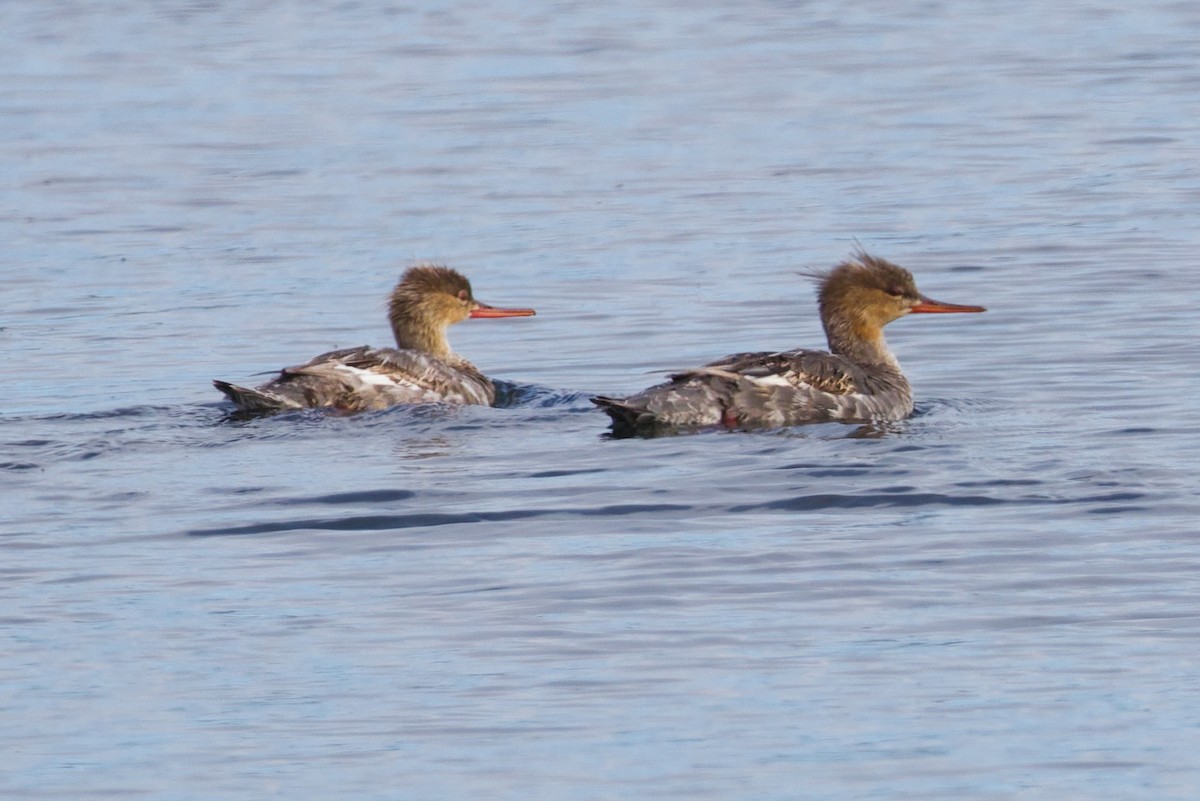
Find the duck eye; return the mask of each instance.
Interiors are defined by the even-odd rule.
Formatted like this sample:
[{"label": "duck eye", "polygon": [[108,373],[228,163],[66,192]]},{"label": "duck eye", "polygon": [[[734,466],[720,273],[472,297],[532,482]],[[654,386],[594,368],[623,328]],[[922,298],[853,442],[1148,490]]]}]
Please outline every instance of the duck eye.
[{"label": "duck eye", "polygon": [[904,288],[898,285],[892,285],[885,291],[890,295],[894,297],[901,298],[905,297],[906,293]]},{"label": "duck eye", "polygon": [[461,290],[458,294],[458,299],[464,301],[469,300],[469,293],[465,290]]}]

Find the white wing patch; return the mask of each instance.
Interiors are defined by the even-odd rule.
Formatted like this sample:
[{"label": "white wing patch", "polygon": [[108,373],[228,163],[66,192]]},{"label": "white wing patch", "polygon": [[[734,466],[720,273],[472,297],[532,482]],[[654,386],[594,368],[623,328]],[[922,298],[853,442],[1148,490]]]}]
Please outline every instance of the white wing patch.
[{"label": "white wing patch", "polygon": [[396,386],[399,382],[392,376],[365,369],[339,363],[334,365],[335,369],[346,373],[365,384],[377,386],[382,386],[391,387]]},{"label": "white wing patch", "polygon": [[783,376],[778,374],[769,374],[771,375],[760,376],[746,375],[745,377],[757,384],[767,386],[779,386],[790,387],[795,386]]}]

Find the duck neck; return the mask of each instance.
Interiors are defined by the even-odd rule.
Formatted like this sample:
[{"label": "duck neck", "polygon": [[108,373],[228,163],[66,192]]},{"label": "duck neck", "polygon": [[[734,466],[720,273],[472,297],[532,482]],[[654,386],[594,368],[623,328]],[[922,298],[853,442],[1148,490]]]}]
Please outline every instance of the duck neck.
[{"label": "duck neck", "polygon": [[442,358],[447,358],[453,355],[446,337],[445,327],[433,324],[421,318],[397,313],[397,309],[393,308],[390,320],[397,347],[401,349],[409,349],[426,353]]},{"label": "duck neck", "polygon": [[864,367],[882,367],[899,374],[901,370],[899,362],[888,347],[881,327],[849,318],[837,316],[831,316],[823,321],[830,351]]}]

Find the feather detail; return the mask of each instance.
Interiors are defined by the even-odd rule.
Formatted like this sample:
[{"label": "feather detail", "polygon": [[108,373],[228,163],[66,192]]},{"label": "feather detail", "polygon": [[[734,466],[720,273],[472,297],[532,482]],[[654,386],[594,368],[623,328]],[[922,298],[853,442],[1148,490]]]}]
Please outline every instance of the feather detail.
[{"label": "feather detail", "polygon": [[702,367],[673,372],[667,381],[626,398],[599,397],[592,399],[612,417],[614,429],[644,430],[664,427],[717,425],[734,426],[783,426],[826,421],[867,422],[900,420],[912,414],[913,407],[911,388],[884,339],[883,328],[889,323],[910,313],[984,312],[982,307],[947,304],[929,299],[918,292],[911,273],[896,265],[860,251],[828,272],[819,275],[818,305],[830,352],[806,349],[732,354]]},{"label": "feather detail", "polygon": [[219,380],[213,384],[244,411],[269,412],[295,408],[333,408],[345,411],[380,409],[399,404],[440,402],[453,404],[492,405],[495,401],[494,384],[473,365],[452,352],[446,338],[446,327],[471,317],[533,316],[534,310],[491,307],[474,299],[468,280],[456,271],[439,265],[422,264],[408,269],[392,292],[388,314],[398,348],[347,348],[323,353],[302,364],[284,368],[276,378],[252,390]]}]

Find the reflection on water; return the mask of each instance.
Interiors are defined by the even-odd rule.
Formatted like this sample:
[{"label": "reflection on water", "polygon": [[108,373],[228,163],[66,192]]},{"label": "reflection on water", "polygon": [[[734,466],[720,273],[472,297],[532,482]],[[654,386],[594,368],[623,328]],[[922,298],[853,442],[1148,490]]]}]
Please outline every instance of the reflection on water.
[{"label": "reflection on water", "polygon": [[416,460],[435,459],[457,455],[456,440],[443,435],[430,435],[412,439],[401,440],[395,443],[394,452],[400,460]]}]

